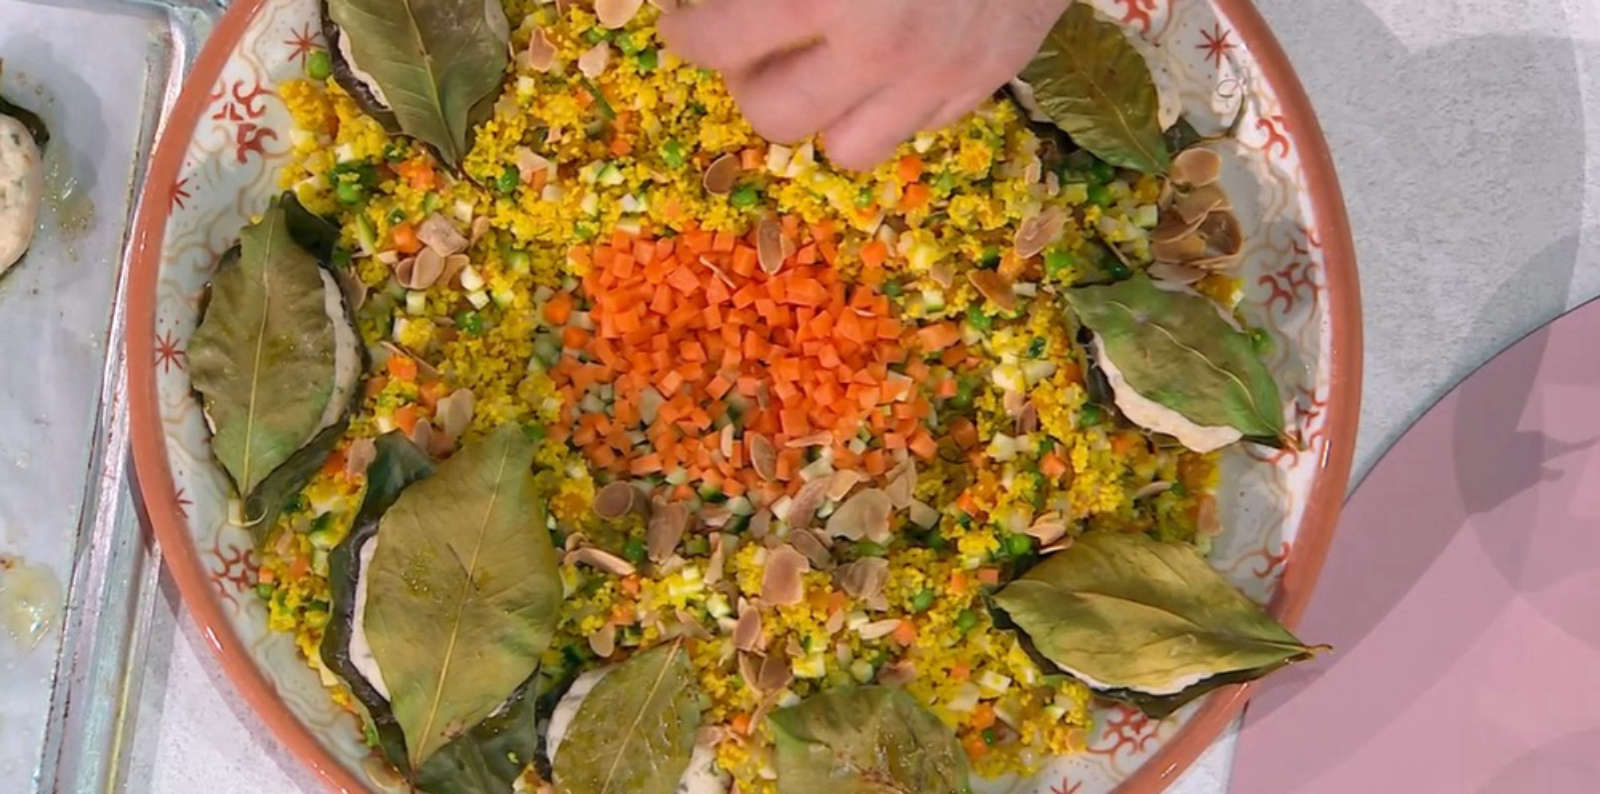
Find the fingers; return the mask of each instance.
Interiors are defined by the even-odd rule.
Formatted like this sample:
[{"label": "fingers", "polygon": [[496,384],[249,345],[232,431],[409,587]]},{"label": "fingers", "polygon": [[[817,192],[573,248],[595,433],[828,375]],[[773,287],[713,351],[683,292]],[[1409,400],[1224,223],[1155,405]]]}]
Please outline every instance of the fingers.
[{"label": "fingers", "polygon": [[709,0],[703,3],[664,15],[659,22],[659,29],[669,49],[676,54],[704,67],[730,72],[745,70],[774,55],[804,47],[821,39],[835,3],[824,0]]},{"label": "fingers", "polygon": [[731,73],[726,77],[730,92],[755,130],[769,140],[785,143],[795,142],[831,125],[873,93],[874,85],[849,68],[847,60],[834,44],[825,42],[765,61],[748,71]]},{"label": "fingers", "polygon": [[940,129],[955,123],[976,108],[985,100],[994,94],[994,90],[974,90],[945,102],[928,123],[925,129]]},{"label": "fingers", "polygon": [[831,162],[847,170],[868,171],[892,155],[896,147],[920,130],[929,127],[931,121],[941,108],[941,98],[924,88],[928,84],[914,82],[890,87],[875,94],[824,131],[824,148]]}]

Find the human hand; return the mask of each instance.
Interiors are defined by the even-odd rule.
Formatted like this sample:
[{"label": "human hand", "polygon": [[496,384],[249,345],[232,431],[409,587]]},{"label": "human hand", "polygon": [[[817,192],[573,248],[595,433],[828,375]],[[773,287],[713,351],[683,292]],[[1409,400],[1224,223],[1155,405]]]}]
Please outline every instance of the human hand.
[{"label": "human hand", "polygon": [[694,63],[722,71],[732,94],[756,131],[769,140],[791,143],[820,132],[829,158],[842,167],[866,170],[891,155],[895,147],[919,130],[936,129],[959,119],[1026,66],[1069,0],[707,0],[665,15],[659,25],[669,49]]}]

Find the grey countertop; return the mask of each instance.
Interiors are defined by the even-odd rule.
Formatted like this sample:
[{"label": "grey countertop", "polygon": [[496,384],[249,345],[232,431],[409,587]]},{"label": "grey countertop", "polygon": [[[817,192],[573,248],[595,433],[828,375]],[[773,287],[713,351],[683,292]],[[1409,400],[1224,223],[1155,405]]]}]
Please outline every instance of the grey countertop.
[{"label": "grey countertop", "polygon": [[[1339,167],[1360,255],[1366,338],[1366,379],[1356,476],[1362,475],[1401,433],[1457,381],[1510,342],[1600,293],[1600,158],[1600,123],[1586,124],[1585,108],[1600,108],[1600,6],[1584,0],[1257,0],[1296,65],[1318,111]],[[314,792],[315,783],[262,728],[236,696],[166,582],[148,640],[151,651],[137,710],[126,789],[138,792]],[[1225,791],[1232,742],[1224,739],[1173,788],[1184,794]]]}]

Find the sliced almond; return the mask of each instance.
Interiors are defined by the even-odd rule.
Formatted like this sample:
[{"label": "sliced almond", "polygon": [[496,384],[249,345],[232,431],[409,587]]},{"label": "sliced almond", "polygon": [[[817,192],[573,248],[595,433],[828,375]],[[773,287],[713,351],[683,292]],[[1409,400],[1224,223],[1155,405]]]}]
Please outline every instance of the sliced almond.
[{"label": "sliced almond", "polygon": [[456,282],[457,277],[467,266],[471,262],[467,254],[455,254],[445,257],[443,270],[438,283],[450,286]]},{"label": "sliced almond", "polygon": [[752,516],[748,526],[748,530],[753,538],[760,540],[767,536],[770,529],[771,515],[770,511],[764,509],[760,509]]},{"label": "sliced almond", "polygon": [[1131,499],[1135,501],[1159,495],[1173,489],[1173,483],[1168,481],[1154,481],[1138,489],[1131,495]]},{"label": "sliced almond", "polygon": [[1069,548],[1073,545],[1073,539],[1070,537],[1066,537],[1057,542],[1041,547],[1039,552],[1041,556],[1046,556],[1063,551]]},{"label": "sliced almond", "polygon": [[760,679],[760,670],[763,656],[754,652],[740,652],[737,657],[737,664],[739,673],[745,684],[753,690],[757,689]]},{"label": "sliced almond", "polygon": [[431,248],[423,248],[416,256],[403,259],[395,266],[394,271],[397,282],[408,290],[426,290],[438,281],[444,270],[444,258]]},{"label": "sliced almond", "polygon": [[785,444],[785,448],[805,448],[831,445],[834,439],[832,433],[820,432],[789,439]]},{"label": "sliced almond", "polygon": [[904,509],[910,506],[913,499],[917,475],[914,464],[908,458],[907,465],[901,467],[886,486],[884,491],[894,509]]},{"label": "sliced almond", "polygon": [[908,517],[914,525],[924,528],[932,528],[938,523],[940,515],[937,510],[923,502],[914,499],[909,508]]},{"label": "sliced almond", "polygon": [[747,434],[747,438],[752,466],[759,476],[768,481],[776,480],[777,452],[771,441],[765,436],[760,434]]},{"label": "sliced almond", "polygon": [[355,272],[353,268],[340,270],[337,278],[346,302],[352,311],[362,309],[370,289]]},{"label": "sliced almond", "polygon": [[827,499],[831,501],[842,501],[856,485],[865,479],[865,475],[855,470],[846,469],[835,471],[831,477],[826,495]]},{"label": "sliced almond", "polygon": [[830,613],[824,625],[825,629],[830,636],[838,633],[844,626],[847,618],[846,613],[842,610],[836,610]]},{"label": "sliced almond", "polygon": [[580,563],[619,576],[633,575],[636,571],[634,566],[618,556],[591,546],[586,546],[570,552],[564,556],[564,564]]},{"label": "sliced almond", "polygon": [[1039,213],[1024,220],[1019,226],[1014,242],[1018,255],[1025,259],[1038,255],[1047,247],[1059,240],[1065,228],[1067,216],[1058,206],[1048,206]]},{"label": "sliced almond", "polygon": [[391,356],[400,355],[412,359],[417,365],[419,374],[426,380],[438,380],[442,378],[441,373],[421,356],[393,342],[385,340],[379,343],[379,347]]},{"label": "sliced almond", "polygon": [[1231,209],[1231,204],[1227,196],[1218,185],[1207,185],[1180,193],[1172,209],[1185,224],[1192,224],[1203,219],[1214,210]]},{"label": "sliced almond", "polygon": [[968,271],[968,280],[983,296],[1001,310],[1009,312],[1017,308],[1017,299],[1011,281],[996,271],[983,269]]},{"label": "sliced almond", "polygon": [[1015,427],[1019,435],[1033,434],[1040,428],[1040,422],[1038,410],[1033,401],[1026,401],[1015,420]]},{"label": "sliced almond", "polygon": [[1217,210],[1210,213],[1200,225],[1197,232],[1205,241],[1205,258],[1210,259],[1236,256],[1241,252],[1243,240],[1242,228],[1235,214],[1227,210]]},{"label": "sliced almond", "polygon": [[953,265],[945,261],[940,261],[931,266],[929,273],[929,277],[942,288],[948,288],[954,283],[955,273]]},{"label": "sliced almond", "polygon": [[534,152],[530,147],[520,146],[514,150],[515,161],[521,182],[525,184],[531,183],[537,174],[548,171],[550,160]]},{"label": "sliced almond", "polygon": [[805,556],[814,569],[825,571],[832,570],[835,565],[828,547],[813,530],[807,529],[792,530],[788,537],[790,544],[798,551]]},{"label": "sliced almond", "polygon": [[844,537],[851,540],[860,540],[865,537],[876,542],[887,540],[889,535],[889,520],[893,507],[888,495],[881,489],[869,488],[857,492],[843,503],[829,518],[826,531],[832,537]]},{"label": "sliced almond", "polygon": [[588,643],[592,651],[600,658],[609,658],[615,649],[616,628],[613,623],[608,622],[588,636]]},{"label": "sliced almond", "polygon": [[854,598],[867,599],[881,593],[888,579],[888,561],[881,557],[863,557],[840,567],[834,572],[835,581],[844,592]]},{"label": "sliced almond", "polygon": [[469,244],[475,244],[487,234],[491,227],[491,220],[486,216],[477,216],[472,222],[470,229]]},{"label": "sliced almond", "polygon": [[784,262],[794,256],[798,249],[796,242],[788,236],[780,236],[780,245],[781,257]]},{"label": "sliced almond", "polygon": [[885,665],[879,669],[876,679],[878,683],[888,686],[901,686],[915,679],[916,675],[916,665],[911,659],[901,659]]},{"label": "sliced almond", "polygon": [[538,28],[533,34],[525,51],[525,63],[531,70],[539,72],[548,72],[555,65],[557,58],[557,50],[544,29]]},{"label": "sliced almond", "polygon": [[654,509],[648,521],[646,533],[647,552],[650,559],[660,563],[673,553],[688,527],[690,517],[687,507],[680,503],[672,503]]},{"label": "sliced almond", "polygon": [[1220,178],[1222,163],[1220,156],[1213,150],[1201,147],[1194,147],[1178,153],[1173,159],[1169,173],[1171,181],[1180,185],[1195,187],[1211,185]]},{"label": "sliced almond", "polygon": [[422,221],[416,231],[417,239],[441,257],[462,252],[467,248],[469,241],[454,225],[451,221],[440,213],[434,212]]},{"label": "sliced almond", "polygon": [[742,651],[753,651],[760,647],[762,634],[762,623],[759,610],[747,603],[741,610],[735,627],[732,633],[732,640],[735,647]]},{"label": "sliced almond", "polygon": [[1042,545],[1047,545],[1056,541],[1066,534],[1068,528],[1067,521],[1060,513],[1052,511],[1042,514],[1033,521],[1024,533],[1039,540]]},{"label": "sliced almond", "polygon": [[454,391],[446,397],[439,400],[436,405],[435,418],[439,424],[439,429],[452,440],[459,439],[469,427],[474,414],[475,399],[472,390],[462,388]]},{"label": "sliced almond", "polygon": [[346,475],[350,477],[363,476],[376,457],[376,449],[373,439],[364,437],[357,439],[350,444],[346,451],[345,470]]},{"label": "sliced almond", "polygon": [[765,602],[775,605],[788,605],[800,602],[804,597],[803,574],[811,569],[806,557],[787,544],[783,544],[771,550],[767,555],[762,577],[761,596]]},{"label": "sliced almond", "polygon": [[408,437],[415,446],[431,455],[433,449],[432,445],[433,429],[432,424],[427,420],[421,420],[414,425]]},{"label": "sliced almond", "polygon": [[628,482],[619,480],[608,483],[597,491],[594,500],[593,508],[596,515],[607,520],[615,520],[644,507],[646,500],[639,490]]},{"label": "sliced almond", "polygon": [[763,271],[770,275],[780,271],[785,261],[783,250],[783,237],[780,224],[775,218],[765,217],[757,224],[756,233],[759,264]]},{"label": "sliced almond", "polygon": [[725,561],[725,550],[727,543],[723,540],[723,536],[719,533],[711,535],[710,544],[711,550],[703,580],[707,586],[715,585],[721,581],[724,575]]},{"label": "sliced almond", "polygon": [[603,74],[611,59],[611,46],[606,42],[600,42],[581,54],[578,60],[578,65],[580,72],[592,80]]},{"label": "sliced almond", "polygon": [[794,496],[785,514],[784,519],[791,529],[804,528],[809,526],[817,510],[822,506],[831,482],[831,477],[817,479],[806,483]]},{"label": "sliced almond", "polygon": [[1158,281],[1187,286],[1197,283],[1207,275],[1206,271],[1195,267],[1165,262],[1158,262],[1150,265],[1147,272],[1150,277]]},{"label": "sliced almond", "polygon": [[737,178],[740,168],[738,156],[730,153],[720,156],[709,165],[704,173],[702,183],[705,190],[714,195],[722,196],[730,193]]},{"label": "sliced almond", "polygon": [[902,621],[897,618],[888,619],[870,622],[861,626],[857,630],[858,635],[865,640],[872,640],[887,636],[899,628]]},{"label": "sliced almond", "polygon": [[734,453],[735,437],[735,429],[732,423],[723,427],[719,435],[719,451],[725,460],[731,460]]},{"label": "sliced almond", "polygon": [[793,679],[790,663],[784,655],[770,652],[762,662],[758,676],[758,687],[762,690],[772,692],[780,690],[787,686]]},{"label": "sliced almond", "polygon": [[595,11],[597,19],[603,27],[610,29],[620,29],[633,19],[643,4],[643,0],[595,0]]},{"label": "sliced almond", "polygon": [[1204,218],[1197,219],[1193,222],[1186,222],[1174,212],[1163,213],[1157,225],[1151,232],[1150,239],[1153,245],[1176,242],[1193,236],[1199,227]]}]

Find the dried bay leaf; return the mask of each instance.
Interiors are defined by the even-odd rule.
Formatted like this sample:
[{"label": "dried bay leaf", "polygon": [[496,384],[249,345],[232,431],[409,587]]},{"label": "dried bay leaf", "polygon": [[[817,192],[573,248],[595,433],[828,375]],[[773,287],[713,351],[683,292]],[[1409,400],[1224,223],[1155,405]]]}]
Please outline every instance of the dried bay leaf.
[{"label": "dried bay leaf", "polygon": [[557,562],[531,471],[535,443],[516,425],[505,425],[441,463],[434,475],[406,489],[379,521],[379,544],[372,558],[365,621],[369,641],[389,691],[394,713],[405,734],[409,767],[416,769],[442,747],[483,720],[532,675],[553,634],[562,593]]},{"label": "dried bay leaf", "polygon": [[1019,78],[1031,94],[1031,102],[1080,146],[1110,164],[1153,174],[1165,173],[1170,164],[1170,156],[1159,119],[1159,96],[1148,65],[1118,24],[1098,17],[1089,3],[1075,2],[1068,6]]},{"label": "dried bay leaf", "polygon": [[448,165],[459,168],[470,147],[469,130],[490,112],[509,61],[509,25],[500,3],[480,0],[411,0],[403,4],[382,0],[326,0],[326,19],[337,27],[338,42],[329,39],[336,52],[346,53],[350,72],[360,75],[367,90],[358,93],[383,104],[373,116],[387,125],[390,113],[397,130],[433,146]]},{"label": "dried bay leaf", "polygon": [[1120,408],[1134,422],[1151,430],[1172,434],[1196,451],[1209,451],[1244,437],[1287,440],[1280,394],[1271,374],[1257,356],[1249,336],[1223,317],[1218,306],[1199,293],[1172,287],[1163,288],[1141,274],[1117,283],[1066,290],[1064,295],[1082,324],[1094,332],[1097,349]]},{"label": "dried bay leaf", "polygon": [[336,279],[309,251],[297,244],[285,205],[275,203],[257,223],[241,229],[239,247],[225,255],[211,284],[205,312],[190,344],[191,377],[212,431],[212,449],[246,503],[246,522],[264,530],[287,496],[300,488],[324,458],[358,390],[362,366],[361,349]]},{"label": "dried bay leaf", "polygon": [[608,670],[586,694],[554,753],[553,766],[554,783],[557,794],[673,794],[693,755],[695,735],[700,724],[698,687],[688,653],[681,641],[649,649]]},{"label": "dried bay leaf", "polygon": [[1050,556],[994,596],[994,602],[1044,657],[1097,690],[1130,690],[1153,696],[1175,695],[1218,676],[1257,671],[1260,675],[1286,663],[1308,659],[1320,649],[1305,645],[1231,585],[1190,546],[1158,542],[1140,534],[1102,531],[1083,534],[1071,547]]},{"label": "dried bay leaf", "polygon": [[966,756],[953,733],[902,688],[877,686],[827,689],[792,707],[776,710],[767,718],[775,736],[779,794],[959,794],[971,791]]}]

